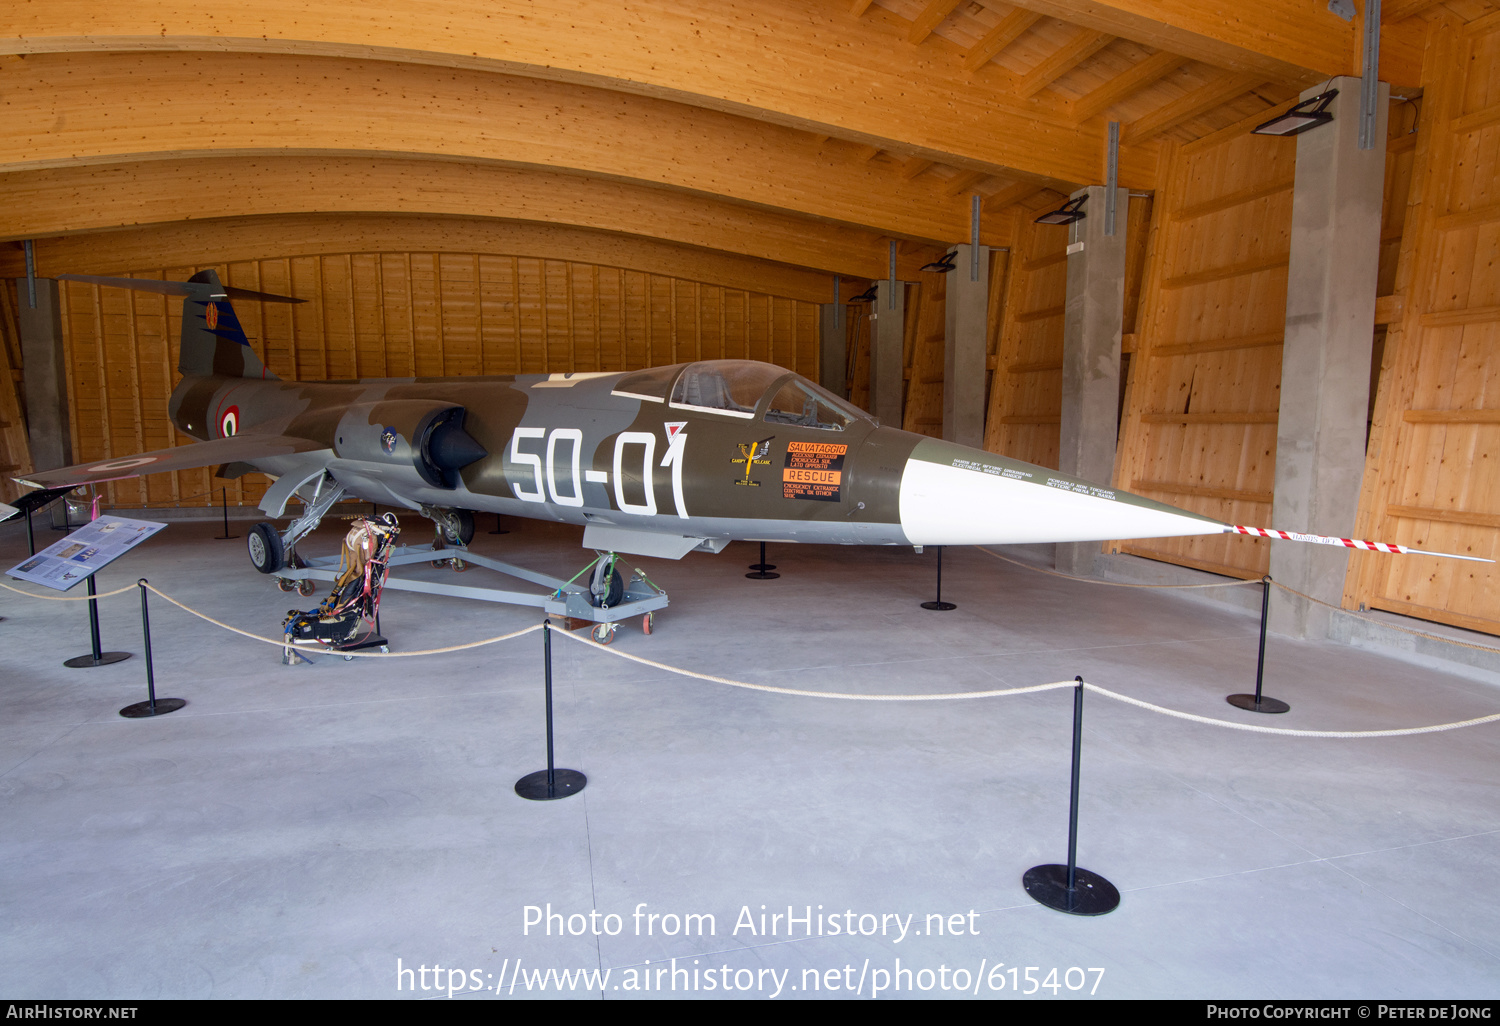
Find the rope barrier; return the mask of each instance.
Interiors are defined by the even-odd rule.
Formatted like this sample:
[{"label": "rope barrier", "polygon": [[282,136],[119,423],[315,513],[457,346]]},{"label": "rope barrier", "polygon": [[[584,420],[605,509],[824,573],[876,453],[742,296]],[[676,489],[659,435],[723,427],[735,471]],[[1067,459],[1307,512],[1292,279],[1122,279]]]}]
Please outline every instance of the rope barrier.
[{"label": "rope barrier", "polygon": [[229,631],[251,639],[285,649],[289,647],[299,653],[320,651],[324,653],[365,658],[398,658],[444,654],[488,645],[522,636],[543,629],[541,623],[510,633],[473,642],[433,649],[419,651],[382,653],[357,650],[347,651],[332,649],[317,650],[304,647],[289,646],[285,639],[271,639],[231,626],[189,607],[149,584],[144,584],[147,590],[190,614]]},{"label": "rope barrier", "polygon": [[1368,731],[1315,731],[1268,727],[1222,720],[1174,710],[1110,691],[1096,685],[1085,682],[1085,688],[1112,699],[1175,718],[1252,732],[1304,737],[1349,739],[1353,738],[1388,737],[1440,732],[1500,720],[1500,713],[1461,721],[1424,727]]},{"label": "rope barrier", "polygon": [[[1076,681],[1064,681],[1019,688],[938,694],[874,695],[813,691],[755,684],[682,669],[611,648],[565,631],[563,636],[585,645],[627,660],[677,674],[739,688],[794,696],[862,701],[931,701],[1008,696],[1076,687]],[[1084,687],[1103,696],[1169,716],[1200,723],[1259,733],[1322,738],[1351,738],[1386,737],[1438,732],[1500,720],[1500,713],[1452,723],[1424,727],[1369,731],[1313,731],[1266,727],[1222,720],[1174,710],[1136,699],[1085,682]]]},{"label": "rope barrier", "polygon": [[41,595],[19,589],[0,582],[0,587],[15,593],[29,598],[52,601],[85,601],[102,599],[135,590],[136,585],[132,584],[112,591],[93,595],[71,596],[55,596]]},{"label": "rope barrier", "polygon": [[[1157,589],[1176,589],[1183,590],[1228,587],[1261,583],[1261,579],[1255,579],[1199,584],[1139,584],[1068,575],[1004,556],[980,545],[974,548],[1000,560],[1037,572],[1071,581],[1115,587]],[[1305,594],[1272,579],[1271,583],[1280,589],[1305,600],[1348,615],[1380,627],[1431,640],[1500,655],[1500,649],[1433,634],[1373,619]]]},{"label": "rope barrier", "polygon": [[1392,629],[1403,633],[1458,646],[1492,653],[1500,656],[1500,649],[1436,635],[1373,619],[1321,600],[1277,582],[1273,578],[1272,583],[1280,589],[1305,600],[1346,614],[1379,627]]},{"label": "rope barrier", "polygon": [[771,693],[803,697],[826,698],[855,701],[930,701],[972,699],[1032,693],[1076,686],[1073,680],[1016,688],[969,692],[932,694],[878,695],[816,691],[755,684],[683,669],[611,648],[567,631],[560,631],[560,636],[627,660],[679,675],[696,678],[728,686]]},{"label": "rope barrier", "polygon": [[[1015,696],[1075,687],[1076,681],[1063,681],[1013,688],[929,694],[869,694],[817,691],[751,683],[684,669],[605,646],[566,630],[557,631],[562,636],[585,646],[658,670],[736,688],[789,696],[853,701],[894,702],[946,701]],[[1422,727],[1364,731],[1317,731],[1269,727],[1223,720],[1175,710],[1130,697],[1085,681],[1084,687],[1105,697],[1173,718],[1249,732],[1299,737],[1344,739],[1405,736],[1446,731],[1500,720],[1500,713],[1448,723]],[[541,630],[545,624],[539,623],[513,632],[473,642],[419,651],[387,653],[323,649],[327,653],[366,658],[404,658],[452,653],[507,641]],[[267,638],[232,626],[192,608],[148,583],[123,587],[94,597],[103,598],[141,587],[190,614],[216,626],[249,639],[284,649],[289,647],[284,639]],[[87,600],[37,595],[1,584],[3,588],[33,598],[53,600]],[[1287,591],[1314,602],[1328,605],[1282,585]],[[311,649],[293,647],[293,651],[304,652]]]},{"label": "rope barrier", "polygon": [[1036,566],[996,553],[983,546],[973,546],[980,551],[1000,560],[1038,572],[1072,581],[1116,587],[1143,589],[1199,589],[1229,587],[1260,583],[1259,579],[1243,580],[1197,584],[1143,584],[1111,581],[1100,579],[1074,576]]}]

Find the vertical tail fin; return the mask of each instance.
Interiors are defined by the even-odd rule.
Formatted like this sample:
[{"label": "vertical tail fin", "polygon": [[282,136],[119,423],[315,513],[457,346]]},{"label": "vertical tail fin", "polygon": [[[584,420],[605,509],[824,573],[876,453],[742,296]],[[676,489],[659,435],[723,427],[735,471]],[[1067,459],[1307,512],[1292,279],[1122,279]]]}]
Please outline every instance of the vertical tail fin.
[{"label": "vertical tail fin", "polygon": [[218,376],[274,379],[251,347],[230,302],[231,297],[267,302],[300,303],[304,300],[224,286],[213,269],[199,271],[186,282],[66,274],[57,276],[61,279],[184,297],[178,370],[185,376]]}]

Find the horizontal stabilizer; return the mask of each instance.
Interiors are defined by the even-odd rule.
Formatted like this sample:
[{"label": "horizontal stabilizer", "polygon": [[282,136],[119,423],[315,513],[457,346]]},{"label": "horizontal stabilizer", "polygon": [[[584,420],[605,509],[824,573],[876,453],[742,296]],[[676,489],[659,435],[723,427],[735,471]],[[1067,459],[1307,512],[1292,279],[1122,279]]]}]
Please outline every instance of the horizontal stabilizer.
[{"label": "horizontal stabilizer", "polygon": [[1235,525],[1225,528],[1225,533],[1237,533],[1251,536],[1337,546],[1359,550],[1384,552],[1394,554],[1414,554],[1492,563],[1496,561],[1488,558],[1416,549],[1396,544],[1302,533]]},{"label": "horizontal stabilizer", "polygon": [[60,274],[57,279],[150,292],[164,295],[185,297],[200,293],[222,295],[232,299],[241,299],[266,302],[301,303],[306,300],[221,285],[210,290],[208,286],[187,282],[178,282],[149,279],[126,278],[73,274]]},{"label": "horizontal stabilizer", "polygon": [[219,466],[223,464],[328,449],[325,445],[308,439],[273,435],[252,434],[237,435],[130,456],[115,458],[32,474],[15,480],[23,484],[40,488],[72,486],[143,476],[154,473]]}]

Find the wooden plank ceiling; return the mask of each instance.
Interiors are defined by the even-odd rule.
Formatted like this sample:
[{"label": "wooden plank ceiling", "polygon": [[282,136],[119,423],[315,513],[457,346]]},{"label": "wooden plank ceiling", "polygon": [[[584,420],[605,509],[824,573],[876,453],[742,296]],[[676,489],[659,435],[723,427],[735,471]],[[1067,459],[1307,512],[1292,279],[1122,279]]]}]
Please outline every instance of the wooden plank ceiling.
[{"label": "wooden plank ceiling", "polygon": [[[889,241],[900,243],[900,273],[909,279],[939,248],[968,238],[971,195],[983,197],[983,242],[1008,246],[1015,205],[1103,181],[1108,121],[1122,123],[1121,184],[1151,191],[1162,141],[1189,142],[1281,103],[1332,75],[1358,73],[1360,24],[1328,12],[1324,0],[1266,0],[1251,6],[1220,0],[793,0],[377,0],[360,6],[309,0],[145,0],[108,6],[72,0],[34,0],[8,9],[0,49],[0,190],[0,277],[20,274],[18,239],[37,239],[41,274],[106,269],[102,252],[45,243],[56,237],[223,218],[226,232],[287,225],[303,215],[424,216],[561,227],[596,240],[625,236],[732,258],[742,287],[746,263],[856,278],[884,276]],[[1397,85],[1416,85],[1429,2],[1386,0],[1381,72]],[[298,246],[329,247],[303,228]]]}]

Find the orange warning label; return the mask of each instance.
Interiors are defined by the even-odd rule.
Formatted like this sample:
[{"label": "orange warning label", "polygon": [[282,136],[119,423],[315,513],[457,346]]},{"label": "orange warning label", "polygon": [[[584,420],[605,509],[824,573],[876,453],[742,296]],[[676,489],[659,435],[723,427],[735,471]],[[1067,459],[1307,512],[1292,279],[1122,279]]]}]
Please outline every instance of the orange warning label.
[{"label": "orange warning label", "polygon": [[789,441],[783,472],[783,497],[788,498],[822,501],[839,501],[841,497],[842,465],[848,446],[843,444]]}]

